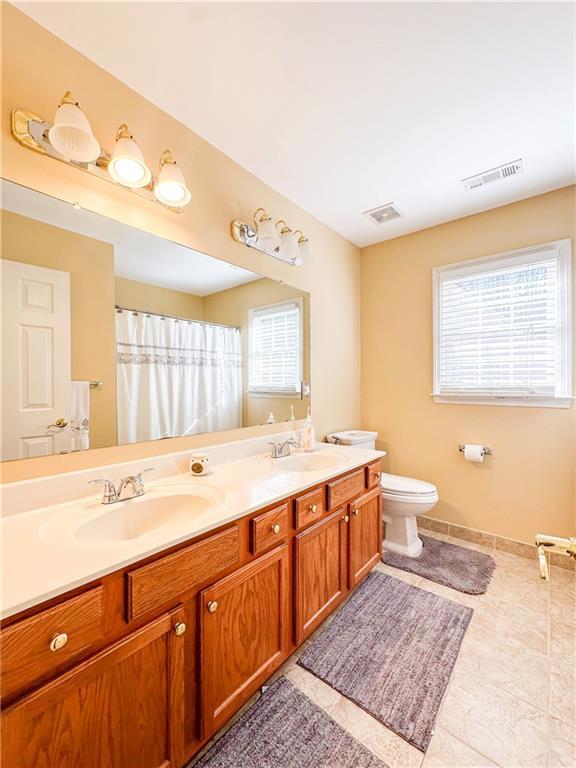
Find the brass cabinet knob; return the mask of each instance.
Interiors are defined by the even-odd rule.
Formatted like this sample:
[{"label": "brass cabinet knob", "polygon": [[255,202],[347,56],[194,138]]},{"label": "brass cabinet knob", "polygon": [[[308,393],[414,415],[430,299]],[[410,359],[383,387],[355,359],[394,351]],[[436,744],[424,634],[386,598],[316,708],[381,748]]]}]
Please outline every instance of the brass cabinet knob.
[{"label": "brass cabinet knob", "polygon": [[380,480],[382,475],[382,472],[379,471],[375,473],[375,475],[376,479]]},{"label": "brass cabinet knob", "polygon": [[272,532],[275,534],[279,534],[281,530],[281,526],[277,523],[272,526]]},{"label": "brass cabinet knob", "polygon": [[214,600],[215,601],[210,601],[207,606],[207,608],[208,612],[212,614],[216,612],[218,608],[218,602]]},{"label": "brass cabinet knob", "polygon": [[309,507],[309,511],[313,514],[316,514],[317,510],[317,506],[318,505],[314,504]]},{"label": "brass cabinet knob", "polygon": [[343,519],[345,523],[348,523],[350,518],[349,517],[348,515],[345,515]]},{"label": "brass cabinet knob", "polygon": [[354,508],[352,511],[355,517],[359,515],[359,510],[358,508]]},{"label": "brass cabinet knob", "polygon": [[66,645],[68,641],[68,637],[67,633],[57,633],[51,639],[49,647],[52,652],[56,652],[62,648]]},{"label": "brass cabinet knob", "polygon": [[183,622],[179,622],[175,624],[174,628],[174,632],[176,636],[182,636],[186,631],[187,627],[185,623]]}]

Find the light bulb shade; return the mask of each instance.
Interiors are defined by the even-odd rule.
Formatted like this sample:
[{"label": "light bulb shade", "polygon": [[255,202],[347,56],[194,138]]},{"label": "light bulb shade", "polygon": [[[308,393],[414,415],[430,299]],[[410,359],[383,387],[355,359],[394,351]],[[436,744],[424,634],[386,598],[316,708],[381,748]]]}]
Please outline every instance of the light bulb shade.
[{"label": "light bulb shade", "polygon": [[313,259],[314,254],[313,253],[309,240],[305,238],[301,238],[298,244],[299,254],[299,258],[302,263],[310,263]]},{"label": "light bulb shade", "polygon": [[116,141],[110,161],[108,166],[108,170],[113,179],[121,185],[131,188],[141,188],[147,186],[151,179],[152,175],[144,160],[142,153],[137,143],[130,136],[120,136]]},{"label": "light bulb shade", "polygon": [[299,256],[298,239],[291,230],[287,229],[280,233],[280,240],[279,255],[286,260],[292,260]]},{"label": "light bulb shade", "polygon": [[51,144],[66,160],[86,163],[95,161],[100,156],[100,144],[94,136],[88,120],[78,105],[74,103],[64,102],[58,107],[53,124],[48,133],[48,137]]},{"label": "light bulb shade", "polygon": [[157,200],[165,205],[172,207],[182,207],[188,204],[191,199],[191,194],[187,186],[182,172],[175,162],[166,162],[161,165],[157,180],[154,189],[154,193]]},{"label": "light bulb shade", "polygon": [[271,219],[266,217],[258,222],[258,247],[265,251],[272,252],[280,245],[280,237]]}]

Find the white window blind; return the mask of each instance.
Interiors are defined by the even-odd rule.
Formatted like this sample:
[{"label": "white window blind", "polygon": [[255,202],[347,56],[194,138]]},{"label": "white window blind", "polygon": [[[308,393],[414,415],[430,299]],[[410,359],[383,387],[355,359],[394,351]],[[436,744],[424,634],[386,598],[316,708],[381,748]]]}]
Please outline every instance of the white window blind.
[{"label": "white window blind", "polygon": [[434,393],[437,398],[483,400],[530,400],[536,401],[570,397],[571,339],[570,283],[570,255],[569,240],[543,246],[434,269],[435,337],[435,374]]},{"label": "white window blind", "polygon": [[301,391],[302,367],[302,302],[297,300],[251,309],[249,315],[249,392],[256,395],[285,396],[299,396]]}]

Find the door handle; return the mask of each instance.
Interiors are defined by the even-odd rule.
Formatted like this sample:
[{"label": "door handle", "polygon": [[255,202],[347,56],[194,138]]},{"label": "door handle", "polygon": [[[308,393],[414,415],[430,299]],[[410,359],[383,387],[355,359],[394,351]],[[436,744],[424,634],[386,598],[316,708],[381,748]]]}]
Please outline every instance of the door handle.
[{"label": "door handle", "polygon": [[68,426],[68,422],[65,418],[60,418],[56,420],[54,424],[50,424],[47,428],[49,429],[55,427],[59,429],[63,429],[67,427]]}]

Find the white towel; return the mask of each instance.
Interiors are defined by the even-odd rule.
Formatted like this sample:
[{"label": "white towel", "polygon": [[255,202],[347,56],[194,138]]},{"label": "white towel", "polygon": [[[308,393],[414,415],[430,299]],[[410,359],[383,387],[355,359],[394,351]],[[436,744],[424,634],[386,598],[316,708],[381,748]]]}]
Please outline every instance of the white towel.
[{"label": "white towel", "polygon": [[71,451],[85,450],[89,448],[89,424],[90,390],[88,381],[71,381]]}]

